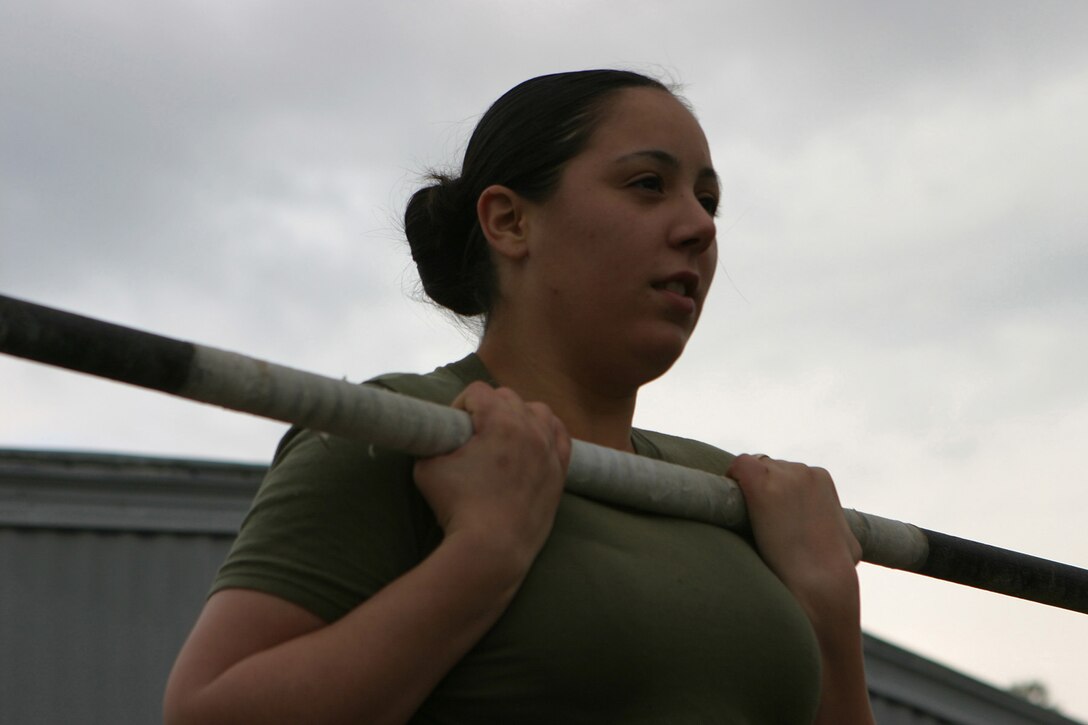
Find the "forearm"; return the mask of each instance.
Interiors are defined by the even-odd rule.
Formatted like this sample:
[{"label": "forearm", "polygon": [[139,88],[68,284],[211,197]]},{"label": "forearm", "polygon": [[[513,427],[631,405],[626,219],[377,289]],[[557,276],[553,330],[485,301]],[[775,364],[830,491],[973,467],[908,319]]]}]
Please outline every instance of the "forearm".
[{"label": "forearm", "polygon": [[813,622],[821,652],[821,696],[816,725],[871,725],[875,722],[869,699],[864,665],[863,640],[860,624],[860,607],[855,577],[851,606],[830,611],[830,616],[814,616]]},{"label": "forearm", "polygon": [[333,624],[245,658],[191,694],[182,722],[216,723],[339,722],[405,723],[440,680],[495,623],[515,594],[529,564],[509,564],[468,537],[449,536],[426,560]]}]

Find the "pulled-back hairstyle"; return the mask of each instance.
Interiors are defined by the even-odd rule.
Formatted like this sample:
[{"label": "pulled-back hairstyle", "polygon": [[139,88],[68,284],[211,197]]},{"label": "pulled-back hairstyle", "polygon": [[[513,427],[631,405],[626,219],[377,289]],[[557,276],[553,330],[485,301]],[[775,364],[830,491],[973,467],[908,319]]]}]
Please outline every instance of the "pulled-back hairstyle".
[{"label": "pulled-back hairstyle", "polygon": [[496,293],[496,281],[487,241],[477,220],[476,203],[483,190],[493,184],[503,185],[533,202],[544,202],[555,189],[564,165],[585,148],[602,117],[607,98],[621,89],[643,87],[672,93],[663,83],[637,73],[618,70],[591,70],[539,76],[519,84],[500,97],[481,118],[468,143],[459,177],[436,173],[429,175],[430,184],[414,193],[405,211],[404,230],[426,294],[436,303],[460,315],[471,316],[490,313]]}]

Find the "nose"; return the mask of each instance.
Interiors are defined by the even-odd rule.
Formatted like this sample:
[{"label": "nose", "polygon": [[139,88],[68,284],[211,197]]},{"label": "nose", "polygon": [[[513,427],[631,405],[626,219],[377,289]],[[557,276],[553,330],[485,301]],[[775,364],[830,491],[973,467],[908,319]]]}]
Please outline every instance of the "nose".
[{"label": "nose", "polygon": [[693,195],[685,197],[677,212],[677,218],[669,241],[672,246],[685,248],[694,253],[699,254],[707,250],[714,242],[716,238],[716,225],[714,217],[703,205],[702,201]]}]

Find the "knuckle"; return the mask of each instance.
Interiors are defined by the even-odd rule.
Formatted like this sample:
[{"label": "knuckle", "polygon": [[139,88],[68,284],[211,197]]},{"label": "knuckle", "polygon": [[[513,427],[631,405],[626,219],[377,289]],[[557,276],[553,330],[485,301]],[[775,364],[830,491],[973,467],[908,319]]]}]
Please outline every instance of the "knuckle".
[{"label": "knuckle", "polygon": [[481,381],[473,381],[464,389],[462,394],[468,396],[481,397],[488,397],[493,389],[489,386]]},{"label": "knuckle", "polygon": [[553,417],[553,413],[550,407],[545,403],[537,401],[527,403],[528,408],[535,414],[540,417],[545,418]]},{"label": "knuckle", "polygon": [[508,402],[519,402],[522,400],[515,391],[510,388],[506,387],[491,388],[488,386],[493,392],[496,397]]}]

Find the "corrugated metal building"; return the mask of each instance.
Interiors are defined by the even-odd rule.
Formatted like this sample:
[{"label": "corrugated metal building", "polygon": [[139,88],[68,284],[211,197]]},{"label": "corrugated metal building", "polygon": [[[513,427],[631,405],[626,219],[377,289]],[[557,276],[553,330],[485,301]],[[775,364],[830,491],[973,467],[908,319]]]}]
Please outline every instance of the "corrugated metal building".
[{"label": "corrugated metal building", "polygon": [[[0,725],[30,725],[64,723],[159,723],[162,690],[172,661],[200,609],[207,586],[227,550],[264,470],[259,466],[108,455],[0,450]],[[872,637],[866,637],[867,672],[878,721],[882,725],[1077,725],[1071,720]]]}]

